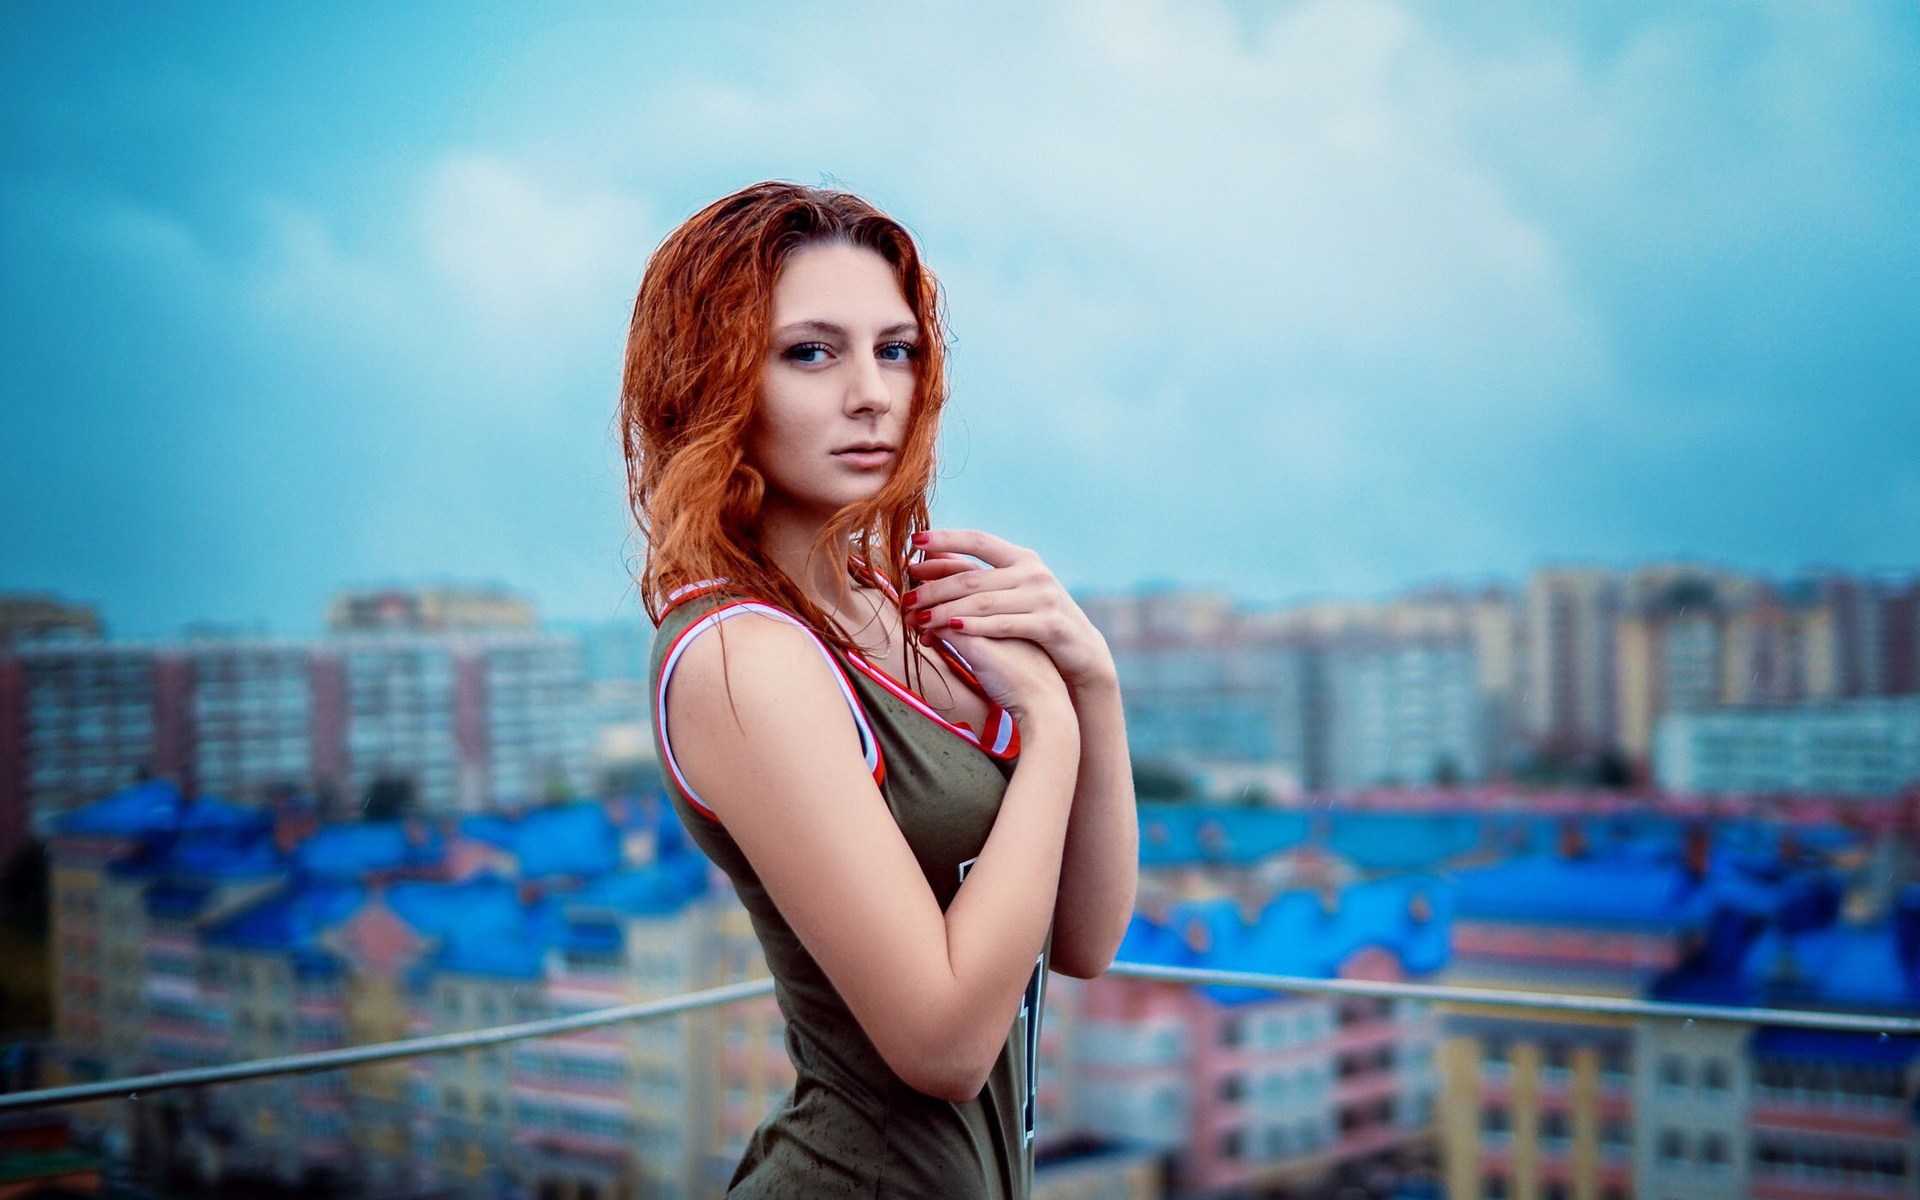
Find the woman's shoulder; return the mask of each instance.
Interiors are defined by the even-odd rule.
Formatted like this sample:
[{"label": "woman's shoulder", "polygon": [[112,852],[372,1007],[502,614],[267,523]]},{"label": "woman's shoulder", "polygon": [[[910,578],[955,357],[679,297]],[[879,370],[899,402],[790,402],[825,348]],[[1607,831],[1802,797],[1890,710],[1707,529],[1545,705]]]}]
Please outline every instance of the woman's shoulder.
[{"label": "woman's shoulder", "polygon": [[652,661],[655,677],[672,670],[674,665],[699,639],[698,635],[725,622],[737,630],[756,627],[767,629],[775,642],[783,644],[792,640],[814,644],[833,660],[827,641],[793,612],[722,578],[688,585],[669,593],[668,604],[655,628]]}]

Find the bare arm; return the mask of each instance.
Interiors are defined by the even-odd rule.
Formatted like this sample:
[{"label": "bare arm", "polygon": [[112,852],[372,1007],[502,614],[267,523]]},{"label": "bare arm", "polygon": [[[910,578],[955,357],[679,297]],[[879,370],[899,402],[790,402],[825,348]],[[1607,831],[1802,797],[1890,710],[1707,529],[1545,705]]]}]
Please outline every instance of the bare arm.
[{"label": "bare arm", "polygon": [[904,600],[933,630],[962,627],[987,640],[1030,641],[1048,654],[1068,688],[1080,735],[1077,779],[1054,907],[1053,968],[1062,974],[1091,979],[1107,970],[1131,920],[1139,869],[1137,816],[1117,671],[1106,640],[1034,551],[980,530],[930,530],[914,537],[928,556],[908,568],[919,583]]},{"label": "bare arm", "polygon": [[1053,970],[1065,975],[1091,979],[1109,967],[1133,915],[1138,873],[1138,818],[1118,680],[1109,675],[1074,689],[1073,700],[1080,731],[1080,755],[1069,827],[1064,846],[1058,892],[1054,910]]},{"label": "bare arm", "polygon": [[718,637],[701,636],[687,646],[665,695],[676,758],[694,789],[725,824],[798,937],[813,955],[889,1066],[910,1086],[958,1103],[977,1096],[1002,1048],[1034,961],[1042,948],[1058,886],[1081,738],[1075,714],[1066,702],[1038,704],[1020,722],[1022,751],[994,827],[959,892],[944,914],[862,760],[856,729],[829,669],[804,631],[758,615],[728,621],[725,681]]}]

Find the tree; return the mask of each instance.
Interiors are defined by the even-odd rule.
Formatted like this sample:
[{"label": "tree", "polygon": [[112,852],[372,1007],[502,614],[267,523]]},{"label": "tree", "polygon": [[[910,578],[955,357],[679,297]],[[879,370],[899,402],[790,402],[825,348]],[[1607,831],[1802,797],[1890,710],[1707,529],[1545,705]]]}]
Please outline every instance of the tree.
[{"label": "tree", "polygon": [[1140,801],[1184,801],[1192,798],[1195,790],[1192,781],[1186,774],[1170,764],[1154,760],[1135,760],[1131,763],[1136,799]]},{"label": "tree", "polygon": [[366,819],[380,821],[397,819],[415,813],[418,808],[415,784],[410,777],[394,775],[381,775],[372,781],[363,800],[363,809]]},{"label": "tree", "polygon": [[42,841],[28,839],[19,846],[0,877],[0,912],[20,930],[35,938],[44,936],[49,926],[49,884],[46,849]]},{"label": "tree", "polygon": [[1617,748],[1609,748],[1598,755],[1594,765],[1593,780],[1597,787],[1620,790],[1630,787],[1633,782],[1631,765],[1625,754]]}]

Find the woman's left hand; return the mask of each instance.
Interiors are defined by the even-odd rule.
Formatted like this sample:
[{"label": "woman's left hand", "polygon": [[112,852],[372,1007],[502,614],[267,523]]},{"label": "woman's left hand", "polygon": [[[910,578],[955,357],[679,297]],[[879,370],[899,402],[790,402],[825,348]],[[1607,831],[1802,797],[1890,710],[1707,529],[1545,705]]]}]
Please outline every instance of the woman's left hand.
[{"label": "woman's left hand", "polygon": [[[920,631],[924,642],[953,628],[976,636],[1028,638],[1045,649],[1071,690],[1116,681],[1116,667],[1106,641],[1034,551],[977,530],[934,529],[916,535],[915,543],[928,557],[907,567],[916,584],[906,595],[908,627]],[[984,567],[961,556],[966,554],[986,562]]]}]

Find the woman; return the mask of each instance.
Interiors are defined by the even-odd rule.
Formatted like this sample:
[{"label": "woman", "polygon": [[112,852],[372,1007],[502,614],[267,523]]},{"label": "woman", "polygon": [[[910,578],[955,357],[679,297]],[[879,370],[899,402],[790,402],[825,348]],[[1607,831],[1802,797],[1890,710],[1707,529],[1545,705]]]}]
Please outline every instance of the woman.
[{"label": "woman", "polygon": [[1090,978],[1106,969],[1131,917],[1138,847],[1133,797],[1114,663],[1103,640],[1033,552],[979,531],[927,530],[934,443],[946,391],[939,291],[906,229],[850,193],[764,182],[714,202],[673,232],[651,257],[636,302],[626,355],[621,417],[633,509],[648,547],[639,586],[657,631],[652,670],[656,742],[672,802],[696,843],[730,876],[766,953],[797,1077],[793,1090],[751,1137],[728,1196],[1023,1197],[1031,1184],[1035,1052],[1047,969]]}]

